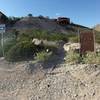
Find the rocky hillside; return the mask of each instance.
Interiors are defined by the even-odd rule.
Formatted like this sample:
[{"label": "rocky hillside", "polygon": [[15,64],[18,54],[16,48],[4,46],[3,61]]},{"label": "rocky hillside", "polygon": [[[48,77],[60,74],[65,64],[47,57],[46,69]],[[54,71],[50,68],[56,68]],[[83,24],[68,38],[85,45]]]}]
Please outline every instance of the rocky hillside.
[{"label": "rocky hillside", "polygon": [[[38,29],[45,30],[50,32],[65,33],[77,33],[78,29],[83,30],[90,30],[90,28],[80,25],[71,23],[70,20],[68,23],[64,24],[60,24],[56,21],[58,21],[58,19],[53,19],[52,17],[52,19],[47,17],[41,16],[39,16],[35,17],[31,15],[32,16],[20,17],[22,18],[18,17],[8,17],[1,12],[0,13],[0,21],[1,23],[5,23],[7,27],[7,32],[11,31],[11,30],[15,29],[19,31],[28,30]],[[60,17],[62,18],[66,18],[66,20],[64,19],[66,22],[67,18],[65,17]],[[63,23],[63,20],[62,21]]]},{"label": "rocky hillside", "polygon": [[100,32],[100,24],[98,24],[95,26],[95,30]]},{"label": "rocky hillside", "polygon": [[71,24],[73,23],[62,25],[58,24],[56,20],[54,19],[50,19],[45,17],[39,18],[41,17],[23,17],[23,18],[16,22],[13,26],[13,27],[10,28],[15,29],[16,29],[20,31],[25,30],[34,29],[38,29],[45,30],[50,32],[65,33],[77,33],[78,29],[83,30],[91,30],[87,27],[75,24]]},{"label": "rocky hillside", "polygon": [[63,27],[57,24],[54,20],[45,18],[33,17],[25,17],[23,18],[14,24],[13,28],[19,30],[23,31],[21,30],[35,29],[39,29],[48,31],[53,32],[63,32],[67,33],[66,29]]}]

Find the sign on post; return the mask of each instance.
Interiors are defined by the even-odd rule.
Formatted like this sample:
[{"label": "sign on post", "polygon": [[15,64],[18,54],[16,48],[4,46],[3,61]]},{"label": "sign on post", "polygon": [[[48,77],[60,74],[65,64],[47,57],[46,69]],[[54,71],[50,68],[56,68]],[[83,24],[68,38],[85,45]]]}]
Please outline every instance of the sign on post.
[{"label": "sign on post", "polygon": [[83,54],[87,52],[88,51],[89,51],[93,52],[95,49],[95,45],[94,47],[95,40],[94,33],[92,32],[81,32],[80,35],[80,53]]},{"label": "sign on post", "polygon": [[4,33],[5,31],[5,24],[0,24],[0,33]]},{"label": "sign on post", "polygon": [[4,38],[3,34],[5,33],[5,27],[6,29],[5,24],[0,24],[0,32],[2,37],[1,38],[1,42],[2,48],[3,56],[4,58]]}]

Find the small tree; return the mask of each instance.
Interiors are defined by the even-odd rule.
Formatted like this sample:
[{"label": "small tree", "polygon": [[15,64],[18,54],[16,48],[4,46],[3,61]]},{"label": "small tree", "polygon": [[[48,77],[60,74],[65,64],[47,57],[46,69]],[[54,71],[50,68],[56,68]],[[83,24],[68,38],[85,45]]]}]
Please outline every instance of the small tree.
[{"label": "small tree", "polygon": [[28,15],[28,17],[32,17],[33,16],[30,12]]}]

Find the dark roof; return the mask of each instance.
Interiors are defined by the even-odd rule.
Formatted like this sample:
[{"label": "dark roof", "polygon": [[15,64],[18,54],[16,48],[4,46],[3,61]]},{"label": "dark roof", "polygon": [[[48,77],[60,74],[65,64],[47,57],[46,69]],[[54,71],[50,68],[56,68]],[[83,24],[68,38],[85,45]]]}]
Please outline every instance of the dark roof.
[{"label": "dark roof", "polygon": [[58,17],[58,19],[68,19],[70,18],[64,17]]}]

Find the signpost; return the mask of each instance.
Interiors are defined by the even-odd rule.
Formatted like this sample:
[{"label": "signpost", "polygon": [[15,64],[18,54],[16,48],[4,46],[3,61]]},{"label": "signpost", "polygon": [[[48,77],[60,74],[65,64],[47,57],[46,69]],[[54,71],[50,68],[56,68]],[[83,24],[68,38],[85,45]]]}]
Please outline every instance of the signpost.
[{"label": "signpost", "polygon": [[1,42],[2,48],[3,56],[4,58],[4,38],[5,28],[6,30],[5,24],[0,24],[0,30],[1,38]]},{"label": "signpost", "polygon": [[81,54],[83,54],[87,52],[88,51],[94,52],[95,50],[95,44],[94,46],[95,41],[94,32],[81,32],[80,35],[80,43],[81,47],[80,50]]}]

